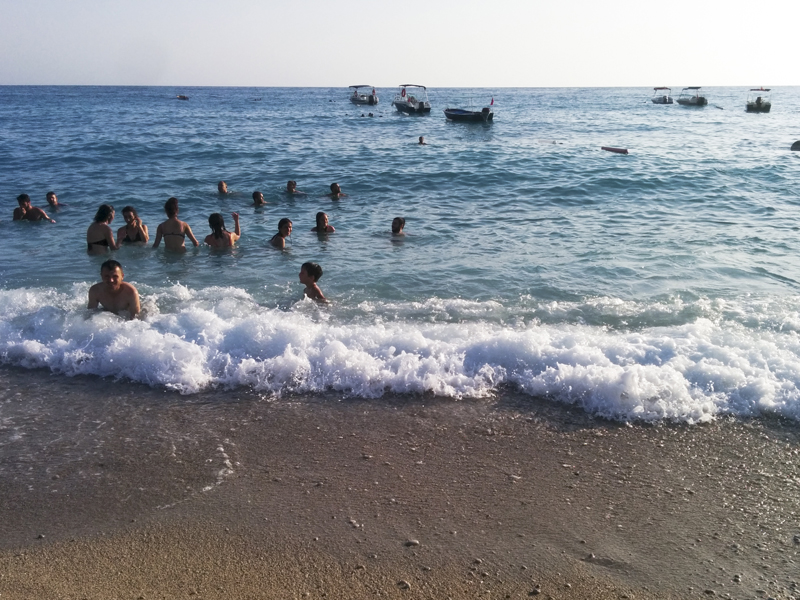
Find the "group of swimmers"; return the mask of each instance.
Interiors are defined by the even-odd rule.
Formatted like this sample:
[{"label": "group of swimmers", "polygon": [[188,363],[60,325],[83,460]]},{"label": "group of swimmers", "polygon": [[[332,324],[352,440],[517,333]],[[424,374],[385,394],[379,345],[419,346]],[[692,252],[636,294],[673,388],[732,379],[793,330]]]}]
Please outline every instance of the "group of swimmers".
[{"label": "group of swimmers", "polygon": [[[86,232],[87,250],[88,254],[101,254],[118,249],[125,244],[145,245],[150,239],[148,227],[144,224],[133,206],[125,206],[122,211],[125,224],[116,231],[116,238],[110,226],[115,216],[114,207],[108,204],[101,204]],[[123,311],[132,319],[140,313],[138,292],[132,285],[125,282],[121,264],[114,260],[107,260],[101,267],[101,282],[91,287],[89,294],[89,309],[99,307],[117,314]],[[164,205],[167,220],[158,225],[153,248],[157,248],[163,238],[165,247],[172,251],[185,251],[185,241],[187,236],[195,247],[200,245],[189,225],[178,218],[178,198],[170,197]],[[212,213],[208,220],[212,233],[205,237],[204,244],[219,249],[230,248],[242,236],[238,213],[233,211],[234,232],[227,231],[222,213]],[[319,302],[328,302],[317,283],[322,274],[322,269],[317,263],[307,262],[302,265],[299,278],[305,286],[304,295]],[[56,223],[43,209],[31,205],[30,197],[25,193],[17,197],[19,206],[14,212],[13,220],[48,221]],[[293,225],[291,219],[283,218],[278,222],[278,232],[268,242],[275,248],[284,249]],[[325,212],[317,212],[316,225],[310,230],[321,235],[335,232]],[[392,236],[404,236],[405,218],[394,217],[391,227]],[[346,197],[338,183],[333,183],[327,196],[333,199]],[[56,211],[65,205],[59,203],[55,192],[47,192],[47,202]],[[253,194],[254,207],[265,205],[262,193],[256,190]],[[291,194],[301,194],[295,181],[289,180],[286,191]],[[229,194],[226,182],[220,180],[218,187],[219,194]]]}]

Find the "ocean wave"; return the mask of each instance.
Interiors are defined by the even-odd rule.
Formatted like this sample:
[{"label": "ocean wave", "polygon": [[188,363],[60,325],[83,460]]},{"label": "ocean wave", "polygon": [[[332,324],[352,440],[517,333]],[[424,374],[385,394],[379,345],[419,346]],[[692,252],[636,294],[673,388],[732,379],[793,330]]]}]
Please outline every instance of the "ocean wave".
[{"label": "ocean wave", "polygon": [[[147,291],[144,320],[125,321],[109,313],[89,313],[84,307],[88,284],[76,284],[69,293],[46,289],[0,290],[0,360],[4,364],[46,369],[65,375],[87,374],[135,381],[194,394],[210,387],[248,387],[271,396],[329,391],[376,399],[387,393],[430,394],[453,398],[491,398],[501,386],[509,384],[530,395],[579,406],[591,414],[619,420],[704,422],[723,414],[746,416],[777,415],[800,420],[800,341],[798,337],[800,298],[750,299],[739,301],[663,299],[645,303],[598,297],[580,302],[535,303],[527,298],[512,307],[495,302],[432,299],[422,302],[372,302],[353,307],[319,306],[306,299],[286,309],[261,307],[244,289],[218,287],[195,290],[179,285]],[[588,321],[613,321],[615,325],[588,323],[574,315],[596,315]]]}]

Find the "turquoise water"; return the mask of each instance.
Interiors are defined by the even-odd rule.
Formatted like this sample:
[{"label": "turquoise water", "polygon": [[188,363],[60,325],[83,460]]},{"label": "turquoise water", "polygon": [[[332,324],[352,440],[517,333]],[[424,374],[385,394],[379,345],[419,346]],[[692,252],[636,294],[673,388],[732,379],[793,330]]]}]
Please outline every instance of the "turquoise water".
[{"label": "turquoise water", "polygon": [[[7,364],[48,368],[59,374],[89,373],[130,379],[192,393],[214,386],[250,386],[271,395],[332,389],[377,399],[386,391],[489,398],[503,385],[585,407],[587,411],[621,419],[703,421],[721,413],[800,417],[800,262],[798,255],[800,153],[788,151],[799,135],[800,88],[776,89],[771,114],[744,113],[745,88],[708,88],[710,107],[653,106],[647,89],[430,89],[431,116],[398,115],[390,104],[394,90],[379,89],[379,107],[356,107],[347,102],[347,89],[212,88],[2,87],[0,91],[0,196],[6,200],[0,227],[7,250],[0,259],[0,359]],[[237,248],[226,254],[191,248],[184,256],[129,246],[113,254],[142,295],[148,317],[132,324],[85,311],[86,293],[106,257],[87,257],[84,233],[99,204],[134,205],[153,236],[168,196],[179,197],[182,217],[202,241],[210,212],[240,212],[243,234]],[[67,207],[54,214],[57,224],[10,222],[16,196],[24,192],[46,210],[45,193],[52,189]],[[447,123],[441,109],[466,104],[471,96],[480,106],[494,97],[496,117],[493,125]],[[333,304],[325,308],[303,300],[298,267],[309,260],[321,263],[325,273],[319,284]],[[267,245],[283,216],[295,223],[287,252],[280,253]],[[323,239],[309,232],[317,211],[326,211],[337,232]],[[387,233],[393,216],[405,216],[407,237],[397,242]],[[337,202],[323,196],[335,180],[349,196]],[[288,196],[281,190],[291,178],[306,195]],[[261,190],[269,205],[253,209],[252,191]],[[600,146],[628,147],[629,156],[600,151]],[[221,198],[215,190],[221,178],[233,193]],[[421,134],[430,145],[415,144]]]}]

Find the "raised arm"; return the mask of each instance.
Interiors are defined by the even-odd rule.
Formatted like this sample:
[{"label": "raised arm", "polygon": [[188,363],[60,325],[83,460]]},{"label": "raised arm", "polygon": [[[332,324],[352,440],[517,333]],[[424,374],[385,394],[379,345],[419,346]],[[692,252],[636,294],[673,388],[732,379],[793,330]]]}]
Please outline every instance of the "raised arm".
[{"label": "raised arm", "polygon": [[239,214],[235,212],[231,214],[234,220],[235,226],[235,230],[232,236],[232,241],[234,241],[241,236],[240,224],[239,219]]}]

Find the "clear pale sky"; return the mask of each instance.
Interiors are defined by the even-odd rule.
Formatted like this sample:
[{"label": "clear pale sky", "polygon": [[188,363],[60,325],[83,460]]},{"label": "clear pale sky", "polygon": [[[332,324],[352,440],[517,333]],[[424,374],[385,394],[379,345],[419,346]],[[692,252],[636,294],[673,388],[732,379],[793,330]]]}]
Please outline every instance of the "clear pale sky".
[{"label": "clear pale sky", "polygon": [[226,0],[0,0],[0,84],[191,85],[238,86],[345,86],[364,83],[387,88],[409,82],[435,87],[652,86],[722,85],[771,86],[800,84],[797,39],[800,5],[795,0],[744,2],[704,2],[696,0],[419,0],[402,3],[377,0]]}]

